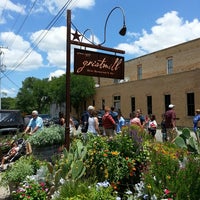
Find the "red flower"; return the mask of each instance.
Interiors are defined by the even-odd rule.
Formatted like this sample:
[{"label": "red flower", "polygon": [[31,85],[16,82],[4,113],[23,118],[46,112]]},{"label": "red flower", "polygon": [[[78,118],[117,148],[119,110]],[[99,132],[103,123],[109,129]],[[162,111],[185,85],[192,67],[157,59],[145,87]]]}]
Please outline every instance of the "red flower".
[{"label": "red flower", "polygon": [[164,192],[166,195],[170,194],[170,191],[167,189],[165,189]]}]

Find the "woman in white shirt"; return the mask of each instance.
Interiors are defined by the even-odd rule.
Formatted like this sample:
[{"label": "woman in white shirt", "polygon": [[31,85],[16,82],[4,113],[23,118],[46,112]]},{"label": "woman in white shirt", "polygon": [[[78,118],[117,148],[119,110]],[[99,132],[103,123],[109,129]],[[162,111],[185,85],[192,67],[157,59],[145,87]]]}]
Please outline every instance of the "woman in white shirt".
[{"label": "woman in white shirt", "polygon": [[151,136],[155,139],[156,130],[157,128],[157,124],[155,115],[151,114],[153,115],[150,115],[150,118],[148,127],[148,131],[150,135],[153,135]]},{"label": "woman in white shirt", "polygon": [[88,131],[86,132],[91,133],[95,134],[93,135],[98,135],[100,133],[99,128],[99,124],[97,116],[97,112],[94,110],[93,110],[90,115],[88,119]]}]

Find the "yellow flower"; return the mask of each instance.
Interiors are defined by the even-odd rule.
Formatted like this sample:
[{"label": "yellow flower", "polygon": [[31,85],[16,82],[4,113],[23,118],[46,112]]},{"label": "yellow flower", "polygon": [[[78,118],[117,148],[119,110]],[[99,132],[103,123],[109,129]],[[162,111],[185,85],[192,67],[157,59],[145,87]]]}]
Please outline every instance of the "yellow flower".
[{"label": "yellow flower", "polygon": [[114,152],[111,152],[111,154],[116,156],[120,154],[120,153],[116,151],[112,151]]},{"label": "yellow flower", "polygon": [[109,173],[108,175],[108,170],[106,169],[104,171],[105,177],[107,180]]},{"label": "yellow flower", "polygon": [[151,189],[151,185],[149,183],[147,186],[148,189]]},{"label": "yellow flower", "polygon": [[172,178],[168,175],[165,177],[168,179]]}]

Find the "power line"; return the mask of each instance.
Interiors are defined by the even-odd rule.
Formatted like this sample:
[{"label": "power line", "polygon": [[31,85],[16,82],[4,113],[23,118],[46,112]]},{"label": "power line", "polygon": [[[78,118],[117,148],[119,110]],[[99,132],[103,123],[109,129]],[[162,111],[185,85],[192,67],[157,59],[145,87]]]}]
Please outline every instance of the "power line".
[{"label": "power line", "polygon": [[21,60],[18,64],[14,64],[17,65],[13,68],[14,69],[6,73],[8,75],[16,70],[30,55],[33,51],[39,44],[42,41],[49,31],[62,15],[65,10],[69,4],[70,4],[72,0],[68,0],[60,10],[58,13],[51,21],[43,31],[33,42],[33,44],[36,43],[35,45],[27,49],[24,54],[24,58],[23,56]]},{"label": "power line", "polygon": [[[17,35],[20,33],[24,25],[31,13],[37,1],[38,0],[35,0],[32,5],[29,11],[25,17],[19,28],[15,34],[16,35]],[[10,48],[11,48],[16,39],[16,36],[15,37],[10,46]]]},{"label": "power line", "polygon": [[[33,44],[36,43],[33,47],[29,48],[25,51],[24,57],[22,57],[21,61],[17,64],[16,65],[14,69],[10,71],[6,72],[8,73],[3,73],[4,76],[18,88],[20,88],[17,84],[12,81],[7,75],[8,75],[13,72],[28,58],[32,52],[39,44],[44,38],[47,34],[48,32],[59,19],[67,7],[72,1],[73,0],[68,0],[60,10],[58,13],[51,21],[47,26],[46,29],[48,30],[44,30],[35,40],[34,42],[33,40]],[[29,52],[28,53],[28,54],[25,53]]]}]

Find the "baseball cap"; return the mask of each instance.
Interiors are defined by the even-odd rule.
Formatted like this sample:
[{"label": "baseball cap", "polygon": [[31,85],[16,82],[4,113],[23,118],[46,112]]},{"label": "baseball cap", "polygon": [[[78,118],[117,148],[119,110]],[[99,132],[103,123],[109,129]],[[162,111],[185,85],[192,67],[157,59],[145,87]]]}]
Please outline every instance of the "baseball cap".
[{"label": "baseball cap", "polygon": [[196,108],[196,112],[200,112],[200,111],[199,107],[197,110]]},{"label": "baseball cap", "polygon": [[171,104],[170,103],[169,108],[171,108],[175,107],[175,105]]}]

